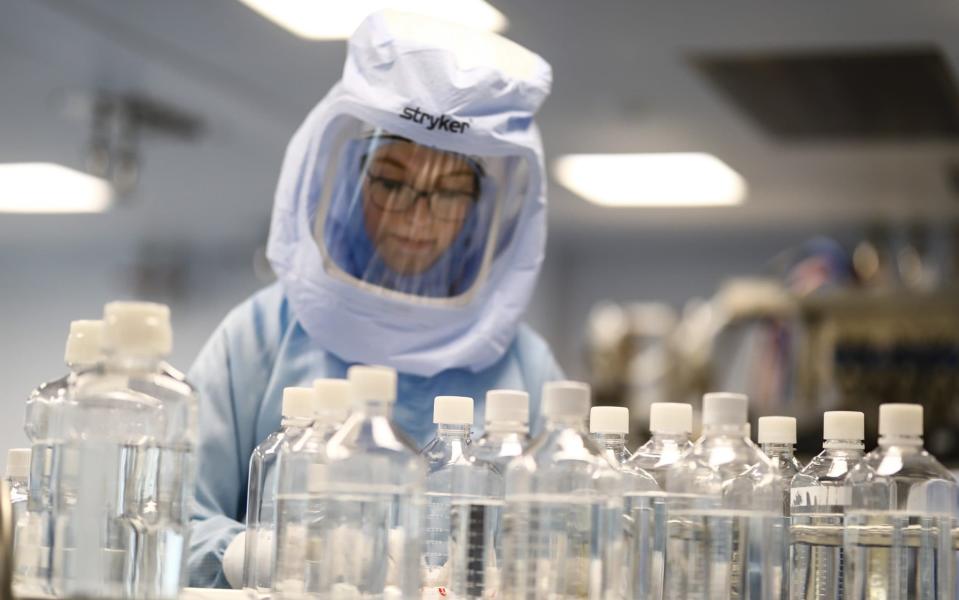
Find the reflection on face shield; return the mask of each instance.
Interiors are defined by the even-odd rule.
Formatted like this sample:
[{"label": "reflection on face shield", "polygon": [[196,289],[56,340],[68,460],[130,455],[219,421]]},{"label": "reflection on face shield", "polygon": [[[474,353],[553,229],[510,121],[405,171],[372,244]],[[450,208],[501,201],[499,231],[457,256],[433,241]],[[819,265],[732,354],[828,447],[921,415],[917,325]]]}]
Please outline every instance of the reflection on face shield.
[{"label": "reflection on face shield", "polygon": [[416,275],[430,268],[451,246],[473,210],[479,197],[480,173],[476,164],[463,156],[426,147],[407,140],[398,140],[377,148],[365,160],[362,200],[365,229],[381,260],[392,270],[401,275]]}]

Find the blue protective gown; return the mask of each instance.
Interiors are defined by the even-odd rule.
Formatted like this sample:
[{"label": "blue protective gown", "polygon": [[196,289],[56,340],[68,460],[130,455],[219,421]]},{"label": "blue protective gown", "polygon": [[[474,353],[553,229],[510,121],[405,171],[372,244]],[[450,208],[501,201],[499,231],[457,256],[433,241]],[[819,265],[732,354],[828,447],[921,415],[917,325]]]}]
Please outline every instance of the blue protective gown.
[{"label": "blue protective gown", "polygon": [[[299,325],[279,284],[273,284],[252,296],[229,313],[202,350],[187,376],[200,395],[198,465],[189,565],[191,587],[227,587],[221,566],[222,555],[230,541],[244,529],[249,458],[257,443],[279,428],[282,394],[284,387],[310,385],[316,377],[344,377],[349,364],[318,346]],[[477,374],[464,369],[448,369],[432,377],[399,374],[398,399],[394,411],[395,422],[421,447],[433,436],[432,405],[436,395],[461,395],[475,398],[475,423],[483,423],[485,391],[498,388],[524,389],[530,393],[530,415],[538,415],[542,383],[563,377],[546,343],[529,327],[521,325],[511,346],[499,361]]]}]

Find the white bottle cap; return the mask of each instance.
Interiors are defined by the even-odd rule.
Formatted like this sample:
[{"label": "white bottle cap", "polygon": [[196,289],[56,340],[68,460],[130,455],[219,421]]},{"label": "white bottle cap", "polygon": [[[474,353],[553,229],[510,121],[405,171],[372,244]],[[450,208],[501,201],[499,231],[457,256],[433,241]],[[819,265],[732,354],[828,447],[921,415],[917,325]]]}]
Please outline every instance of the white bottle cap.
[{"label": "white bottle cap", "polygon": [[351,384],[354,402],[363,402],[369,400],[374,400],[394,403],[396,399],[397,373],[395,369],[388,367],[380,366],[356,365],[349,368],[347,372],[347,378]]},{"label": "white bottle cap", "polygon": [[626,434],[629,430],[629,413],[628,408],[615,406],[595,406],[590,409],[589,423],[590,433],[613,434]]},{"label": "white bottle cap", "polygon": [[864,413],[855,411],[829,411],[824,413],[823,418],[823,440],[864,440]]},{"label": "white bottle cap", "polygon": [[23,479],[29,477],[31,452],[30,448],[14,448],[8,450],[5,474],[7,478],[14,478]]},{"label": "white bottle cap", "polygon": [[758,418],[758,442],[761,444],[771,443],[776,444],[796,444],[796,436],[797,422],[794,417],[782,416],[769,416]]},{"label": "white bottle cap", "polygon": [[652,403],[650,407],[650,431],[654,433],[669,434],[692,433],[692,405],[685,403],[662,403]]},{"label": "white bottle cap", "polygon": [[91,365],[100,361],[102,357],[102,337],[104,324],[102,320],[77,320],[71,322],[68,337],[66,343],[64,359],[67,365]]},{"label": "white bottle cap", "polygon": [[744,394],[725,392],[706,393],[703,398],[703,425],[742,425],[747,422],[748,412],[748,397]]},{"label": "white bottle cap", "polygon": [[880,404],[879,411],[879,435],[906,436],[923,436],[923,406],[918,404],[896,403]]},{"label": "white bottle cap", "polygon": [[437,396],[434,400],[434,410],[433,423],[438,424],[465,425],[473,425],[473,399],[469,397],[457,396]]},{"label": "white bottle cap", "polygon": [[527,392],[516,390],[489,390],[485,398],[485,423],[513,422],[528,423],[529,417],[529,396]]},{"label": "white bottle cap", "polygon": [[163,304],[144,302],[128,302],[120,301],[107,303],[104,307],[103,319],[104,323],[102,344],[105,350],[122,354],[165,356],[172,351],[172,333],[169,308]]},{"label": "white bottle cap", "polygon": [[312,419],[314,415],[316,396],[314,388],[302,387],[287,387],[283,389],[282,408],[282,418]]},{"label": "white bottle cap", "polygon": [[584,382],[572,381],[553,381],[544,384],[542,395],[542,412],[547,417],[574,417],[586,418],[590,408],[590,386]]},{"label": "white bottle cap", "polygon": [[314,401],[314,416],[326,415],[338,419],[344,418],[349,411],[353,400],[351,383],[345,379],[325,378],[320,378],[313,381]]}]

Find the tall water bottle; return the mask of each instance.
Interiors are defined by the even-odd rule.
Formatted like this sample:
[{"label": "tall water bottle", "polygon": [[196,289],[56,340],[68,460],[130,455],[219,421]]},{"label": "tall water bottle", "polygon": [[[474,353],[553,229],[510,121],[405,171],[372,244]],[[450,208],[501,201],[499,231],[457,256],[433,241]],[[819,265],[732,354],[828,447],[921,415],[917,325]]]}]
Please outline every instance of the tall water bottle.
[{"label": "tall water bottle", "polygon": [[636,449],[630,460],[655,478],[660,488],[665,488],[666,471],[693,447],[690,437],[692,430],[692,406],[685,403],[652,403],[650,409],[650,439],[644,444]]},{"label": "tall water bottle", "polygon": [[437,435],[421,452],[428,462],[428,473],[426,483],[427,517],[424,544],[424,562],[426,569],[423,585],[427,597],[435,591],[441,597],[449,594],[456,598],[479,599],[493,597],[498,589],[498,565],[494,547],[495,534],[504,502],[503,476],[493,465],[470,455],[470,427],[473,421],[473,399],[468,397],[440,396],[434,400],[434,421],[437,425]]},{"label": "tall water bottle", "polygon": [[781,481],[777,467],[746,436],[748,398],[744,394],[712,393],[703,397],[703,434],[690,451],[668,471],[666,486],[669,516],[664,592],[666,599],[779,599],[781,594],[783,543]]},{"label": "tall water bottle", "polygon": [[8,450],[4,479],[8,486],[10,497],[12,520],[14,527],[14,552],[23,542],[21,534],[22,525],[27,515],[28,506],[29,488],[28,484],[31,450],[27,448],[16,448]]},{"label": "tall water bottle", "polygon": [[[693,447],[690,438],[692,427],[692,406],[684,403],[652,403],[650,410],[650,426],[651,438],[634,452],[629,462],[638,466],[654,477],[660,489],[665,490],[667,471]],[[658,600],[663,597],[663,580],[666,561],[666,539],[668,519],[666,493],[661,491],[652,498],[653,522],[650,542],[636,541],[648,544],[650,551],[645,560],[634,564],[631,573],[631,598],[650,598]]]},{"label": "tall water bottle", "polygon": [[190,500],[193,488],[197,401],[191,386],[170,374],[162,359],[171,351],[172,337],[167,306],[140,302],[115,302],[105,305],[103,335],[104,361],[95,368],[79,373],[63,415],[63,458],[55,471],[54,486],[57,491],[57,525],[54,540],[54,588],[58,596],[163,599],[176,599],[186,573],[184,568],[188,547]]},{"label": "tall water bottle", "polygon": [[602,598],[613,596],[618,590],[623,561],[621,476],[590,437],[585,426],[590,404],[589,385],[578,382],[551,382],[544,385],[542,402],[545,428],[523,455],[509,464],[506,476],[506,499],[502,596],[509,599]]},{"label": "tall water bottle", "polygon": [[327,524],[322,501],[317,496],[322,493],[327,460],[326,444],[346,419],[352,402],[352,388],[346,379],[318,379],[314,381],[315,409],[312,425],[290,443],[281,445],[277,462],[276,558],[272,579],[274,596],[280,598],[301,598],[307,595],[319,595],[319,575],[324,561],[338,560],[337,555],[344,553],[342,548],[326,547],[313,541],[323,541]]},{"label": "tall water bottle", "polygon": [[523,390],[488,390],[485,399],[485,430],[483,435],[472,444],[473,453],[477,458],[494,464],[504,474],[508,463],[514,458],[522,454],[529,443],[529,396]]},{"label": "tall water bottle", "polygon": [[309,544],[328,549],[334,556],[318,565],[313,581],[321,597],[344,598],[415,598],[420,592],[420,563],[424,509],[426,463],[409,440],[391,420],[392,407],[396,400],[397,373],[387,367],[353,366],[347,371],[354,398],[353,413],[326,444],[327,464],[310,474],[311,497],[323,515],[324,523],[309,540]]},{"label": "tall water bottle", "polygon": [[795,418],[783,416],[759,417],[758,424],[758,442],[764,454],[778,465],[782,482],[783,515],[789,517],[790,497],[790,487],[792,478],[802,470],[802,465],[795,456],[796,432],[797,427]]},{"label": "tall water bottle", "polygon": [[851,498],[847,477],[850,471],[863,458],[864,420],[863,413],[850,411],[831,411],[823,414],[823,450],[806,465],[793,479],[790,489],[791,507],[790,597],[795,600],[831,600],[844,598],[842,583],[844,570],[844,557],[842,548],[845,514]]},{"label": "tall water bottle", "polygon": [[851,470],[847,479],[851,492],[851,504],[847,511],[843,545],[845,558],[844,593],[847,600],[881,598],[890,600],[921,599],[955,599],[955,556],[951,533],[956,524],[957,485],[951,473],[923,449],[923,408],[920,404],[881,404],[879,412],[879,445]]},{"label": "tall water bottle", "polygon": [[282,446],[296,440],[312,424],[314,416],[315,395],[313,387],[286,387],[283,392],[280,429],[266,437],[252,452],[249,464],[245,543],[243,569],[243,587],[264,594],[270,592],[273,566],[273,542],[276,524],[277,460]]},{"label": "tall water bottle", "polygon": [[14,589],[19,596],[34,596],[50,593],[50,568],[52,561],[54,522],[54,492],[51,483],[55,465],[59,459],[55,454],[64,405],[76,373],[93,367],[102,359],[101,342],[103,324],[102,320],[80,320],[71,322],[64,357],[70,372],[61,378],[41,385],[32,391],[27,401],[24,430],[31,444],[28,511],[25,520],[19,524],[19,535],[22,541],[15,555]]},{"label": "tall water bottle", "polygon": [[604,452],[607,458],[621,473],[624,506],[623,521],[624,541],[626,549],[626,557],[622,565],[624,570],[614,595],[632,598],[650,598],[656,586],[652,579],[655,549],[655,505],[662,493],[655,479],[631,461],[631,455],[626,447],[626,438],[629,428],[629,413],[626,407],[595,406],[590,409],[589,427],[591,435]]}]

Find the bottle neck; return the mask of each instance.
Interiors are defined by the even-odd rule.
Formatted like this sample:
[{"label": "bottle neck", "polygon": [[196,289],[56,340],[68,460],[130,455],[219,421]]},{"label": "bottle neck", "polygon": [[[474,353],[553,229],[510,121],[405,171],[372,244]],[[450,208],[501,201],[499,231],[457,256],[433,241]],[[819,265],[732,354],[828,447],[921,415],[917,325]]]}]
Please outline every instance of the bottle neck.
[{"label": "bottle neck", "polygon": [[437,437],[440,438],[450,440],[467,440],[470,436],[470,425],[464,424],[449,424],[441,423],[437,425]]},{"label": "bottle neck", "polygon": [[652,436],[651,438],[655,445],[662,447],[682,447],[689,443],[689,433],[666,433],[651,431]]},{"label": "bottle neck", "polygon": [[378,417],[382,417],[389,418],[392,413],[392,402],[381,400],[365,400],[358,403],[354,406],[355,411],[362,414],[367,418]]},{"label": "bottle neck", "polygon": [[549,430],[572,428],[578,430],[584,430],[585,418],[581,415],[551,415],[546,416],[545,427]]},{"label": "bottle neck", "polygon": [[107,368],[111,370],[132,371],[159,371],[164,357],[151,354],[136,354],[110,353],[104,359],[104,363]]},{"label": "bottle neck", "polygon": [[625,449],[626,445],[626,434],[594,433],[590,435],[599,445],[605,449],[617,451]]},{"label": "bottle neck", "polygon": [[792,458],[794,457],[794,444],[776,443],[764,443],[760,445],[764,454],[769,457]]},{"label": "bottle neck", "polygon": [[487,421],[485,424],[485,431],[489,434],[517,434],[524,435],[528,433],[528,424],[520,421]]},{"label": "bottle neck", "polygon": [[703,430],[703,437],[728,437],[747,438],[746,430],[747,426],[744,422],[743,424],[705,424]]},{"label": "bottle neck", "polygon": [[281,421],[281,426],[283,429],[292,428],[305,428],[310,426],[314,421],[314,419],[305,417],[296,417],[284,416]]},{"label": "bottle neck", "polygon": [[864,450],[864,444],[862,440],[848,439],[838,439],[828,440],[823,441],[823,449],[830,453],[841,453],[845,455],[853,454],[857,453],[862,454]]},{"label": "bottle neck", "polygon": [[921,435],[882,435],[878,441],[878,445],[883,448],[894,447],[901,447],[913,449],[921,449],[923,445],[923,439]]}]

